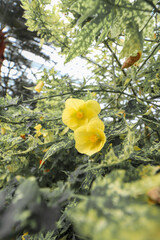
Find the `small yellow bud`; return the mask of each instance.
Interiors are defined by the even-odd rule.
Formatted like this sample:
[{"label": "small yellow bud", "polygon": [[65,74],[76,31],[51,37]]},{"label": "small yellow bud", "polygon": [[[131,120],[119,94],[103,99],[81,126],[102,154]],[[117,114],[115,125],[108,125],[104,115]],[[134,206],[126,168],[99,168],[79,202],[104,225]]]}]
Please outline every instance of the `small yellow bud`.
[{"label": "small yellow bud", "polygon": [[40,118],[40,121],[43,121],[44,119],[44,117],[42,115]]},{"label": "small yellow bud", "polygon": [[36,90],[39,94],[41,92],[44,85],[44,83],[45,82],[41,81],[35,86],[35,92]]},{"label": "small yellow bud", "polygon": [[94,92],[92,92],[92,96],[95,97],[96,97],[96,93]]},{"label": "small yellow bud", "polygon": [[29,235],[28,234],[28,232],[24,233],[22,236],[22,240],[25,240],[25,236]]},{"label": "small yellow bud", "polygon": [[4,135],[5,135],[6,131],[6,130],[3,126],[1,129],[1,134]]},{"label": "small yellow bud", "polygon": [[44,153],[48,151],[49,148],[45,149],[44,148],[42,152],[44,152]]},{"label": "small yellow bud", "polygon": [[153,38],[154,39],[158,38],[157,37],[156,33],[154,33]]},{"label": "small yellow bud", "polygon": [[141,148],[137,147],[139,146],[135,146],[133,147],[135,151],[141,151]]},{"label": "small yellow bud", "polygon": [[33,128],[37,130],[36,131],[35,137],[38,137],[42,135],[41,131],[42,125],[40,124],[37,125]]},{"label": "small yellow bud", "polygon": [[40,124],[37,125],[33,128],[36,129],[37,131],[41,131],[40,130],[42,127],[42,125]]}]

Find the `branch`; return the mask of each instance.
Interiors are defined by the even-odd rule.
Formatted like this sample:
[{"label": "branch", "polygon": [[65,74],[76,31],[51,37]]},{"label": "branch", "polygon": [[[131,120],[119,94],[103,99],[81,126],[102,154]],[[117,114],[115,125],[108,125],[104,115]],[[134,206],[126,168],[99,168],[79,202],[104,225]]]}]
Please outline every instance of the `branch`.
[{"label": "branch", "polygon": [[[115,59],[117,63],[124,75],[125,76],[127,76],[126,71],[125,73],[124,69],[121,68],[122,66],[119,60],[116,55],[112,50],[108,44],[109,43],[105,40],[103,43],[105,44],[112,54]],[[131,80],[133,79],[131,79],[123,90],[123,91],[130,85],[132,91],[135,97],[137,96],[135,91],[134,90],[133,85],[132,87]],[[117,99],[119,99],[119,98],[122,94],[121,92]]]},{"label": "branch", "polygon": [[[5,109],[11,107],[15,107],[19,106],[23,104],[27,104],[35,102],[42,100],[47,99],[58,97],[60,97],[68,95],[76,95],[82,93],[88,93],[88,92],[88,90],[77,90],[73,92],[74,91],[72,91],[60,94],[48,96],[42,97],[37,98],[24,101],[18,101],[17,103],[4,106],[0,106],[1,109]],[[100,92],[109,93],[115,93],[113,94],[119,93],[120,95],[119,94],[118,99],[121,95],[125,95],[129,97],[135,98],[136,97],[132,94],[131,94],[124,92],[124,88],[123,91],[117,90],[107,90],[103,88],[99,89],[101,90],[94,89],[90,90],[89,91],[92,92],[102,93]],[[148,99],[138,98],[140,100],[144,102],[146,102],[155,106],[156,107],[160,108],[160,106],[152,102],[151,103],[151,99],[147,100]],[[3,116],[0,116],[1,117],[3,118]],[[16,122],[15,123],[16,125]],[[18,125],[18,122],[17,123]]]},{"label": "branch", "polygon": [[[17,103],[4,106],[0,106],[0,108],[6,109],[4,108],[14,107],[24,104],[28,104],[42,100],[51,98],[60,97],[68,95],[75,95],[79,93],[86,93],[89,91],[87,90],[77,90],[75,91],[73,93],[73,91],[60,94],[53,95],[49,96],[41,97],[37,98],[24,101],[18,101]],[[134,97],[134,95],[119,91],[120,90],[109,90],[103,89],[99,90],[95,89],[89,90],[91,92],[101,92],[116,93],[120,93],[127,96]]]},{"label": "branch", "polygon": [[150,16],[150,17],[141,30],[142,32],[144,29],[152,18],[154,16],[155,12]]},{"label": "branch", "polygon": [[124,69],[121,69],[122,66],[119,60],[116,55],[112,50],[108,44],[108,42],[106,40],[103,42],[104,44],[109,50],[111,52],[117,63],[124,75],[125,76],[127,76],[126,71],[125,73]]},{"label": "branch", "polygon": [[85,56],[81,55],[80,57],[95,65],[103,69],[104,69],[106,68],[102,66],[94,61],[90,59]]},{"label": "branch", "polygon": [[142,64],[137,71],[136,74],[141,70],[146,63],[155,52],[160,46],[160,43],[158,43],[155,47],[151,53]]}]

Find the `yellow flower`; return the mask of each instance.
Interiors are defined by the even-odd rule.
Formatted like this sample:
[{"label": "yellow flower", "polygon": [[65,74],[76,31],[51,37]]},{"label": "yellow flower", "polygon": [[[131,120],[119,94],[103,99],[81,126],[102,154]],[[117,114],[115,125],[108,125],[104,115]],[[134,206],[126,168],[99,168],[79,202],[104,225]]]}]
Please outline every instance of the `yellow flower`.
[{"label": "yellow flower", "polygon": [[41,131],[40,130],[42,127],[42,125],[40,124],[37,125],[33,128],[36,129],[37,131]]},{"label": "yellow flower", "polygon": [[81,126],[89,122],[92,118],[97,116],[101,110],[99,103],[96,102],[98,101],[92,100],[84,101],[79,99],[69,98],[71,99],[67,99],[65,104],[65,108],[62,115],[62,119],[63,123],[69,127],[70,129],[75,130]]},{"label": "yellow flower", "polygon": [[35,86],[35,92],[36,90],[39,94],[41,92],[44,85],[44,83],[45,82],[41,81]]},{"label": "yellow flower", "polygon": [[74,133],[75,143],[76,141],[75,148],[81,153],[82,153],[86,154],[90,156],[97,152],[99,152],[103,147],[106,141],[106,137],[104,133],[104,125],[102,121],[97,117],[91,119],[89,123],[85,125],[78,128]]},{"label": "yellow flower", "polygon": [[42,135],[41,131],[42,125],[40,124],[37,125],[33,128],[36,129],[36,135],[34,136],[38,137]]},{"label": "yellow flower", "polygon": [[28,232],[24,233],[22,236],[22,240],[25,240],[25,236],[29,235],[28,234]]}]

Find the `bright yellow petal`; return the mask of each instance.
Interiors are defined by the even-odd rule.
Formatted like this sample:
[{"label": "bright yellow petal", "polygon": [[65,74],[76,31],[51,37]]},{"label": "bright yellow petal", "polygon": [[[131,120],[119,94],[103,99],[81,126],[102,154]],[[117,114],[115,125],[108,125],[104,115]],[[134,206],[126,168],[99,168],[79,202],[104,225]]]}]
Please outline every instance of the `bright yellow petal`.
[{"label": "bright yellow petal", "polygon": [[98,118],[99,117],[95,117],[91,119],[88,125],[88,131],[94,131],[95,128],[98,128],[102,130],[103,132],[105,127],[104,128],[104,124],[103,121]]},{"label": "bright yellow petal", "polygon": [[83,100],[72,98],[70,98],[66,100],[65,105],[66,108],[71,108],[72,110],[72,108],[77,110],[84,102]]},{"label": "bright yellow petal", "polygon": [[42,125],[40,124],[37,125],[33,128],[36,129],[37,131],[41,131],[40,130],[42,127]]},{"label": "bright yellow petal", "polygon": [[65,108],[62,114],[62,119],[63,123],[69,127],[70,129],[75,130],[79,127],[87,123],[88,123],[88,119],[87,118],[77,119],[76,114],[78,113],[75,111],[70,110],[72,111],[70,111],[66,109]]},{"label": "bright yellow petal", "polygon": [[83,144],[79,142],[76,142],[75,147],[77,150],[79,152],[83,154],[89,155],[90,156],[100,151],[103,147],[106,141],[107,140],[102,140],[104,141],[100,141],[96,144],[87,144],[85,143]]},{"label": "bright yellow petal", "polygon": [[90,142],[88,140],[90,135],[91,134],[86,131],[86,126],[81,126],[83,127],[79,127],[74,133],[75,143],[76,141],[75,148],[81,153],[86,153],[88,150]]},{"label": "bright yellow petal", "polygon": [[98,102],[94,100],[89,100],[86,102],[86,106],[91,109],[97,114],[99,114],[101,110],[101,108]]},{"label": "bright yellow petal", "polygon": [[76,111],[69,111],[66,109],[64,109],[62,115],[62,119],[63,123],[67,125],[67,124],[71,117],[75,112]]},{"label": "bright yellow petal", "polygon": [[80,110],[84,112],[85,119],[86,118],[89,120],[95,117],[97,117],[97,113],[92,109],[90,108],[85,104],[81,106]]},{"label": "bright yellow petal", "polygon": [[75,130],[74,135],[75,140],[82,143],[82,144],[87,142],[90,135],[89,131],[88,133],[87,130],[87,125],[83,125],[85,126],[82,126]]}]

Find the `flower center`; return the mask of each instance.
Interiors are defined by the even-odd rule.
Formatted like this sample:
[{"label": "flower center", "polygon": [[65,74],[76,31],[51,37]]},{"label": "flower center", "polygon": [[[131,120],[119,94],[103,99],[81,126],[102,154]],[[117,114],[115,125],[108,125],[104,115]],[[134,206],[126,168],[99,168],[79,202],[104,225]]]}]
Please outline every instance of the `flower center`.
[{"label": "flower center", "polygon": [[98,138],[95,134],[91,135],[89,138],[90,142],[94,143],[97,142]]},{"label": "flower center", "polygon": [[82,112],[78,111],[76,114],[76,116],[78,119],[82,119],[83,117],[84,116]]}]

